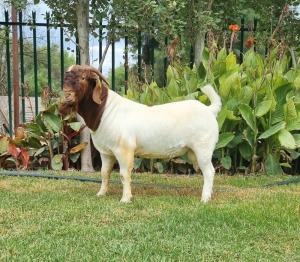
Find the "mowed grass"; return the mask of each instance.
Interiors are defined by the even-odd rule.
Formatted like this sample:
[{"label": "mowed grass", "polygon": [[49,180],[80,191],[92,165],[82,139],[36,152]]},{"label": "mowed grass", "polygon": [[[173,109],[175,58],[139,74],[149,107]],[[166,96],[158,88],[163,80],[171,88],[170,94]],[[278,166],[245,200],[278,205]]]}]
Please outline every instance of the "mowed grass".
[{"label": "mowed grass", "polygon": [[[200,203],[200,195],[203,181],[201,176],[182,176],[135,174],[132,179],[140,184],[133,187],[134,200],[128,204],[119,203],[122,191],[121,184],[111,183],[109,196],[105,197],[96,197],[99,187],[96,183],[60,180],[0,176],[0,260],[5,261],[300,261],[300,183],[263,189],[261,185],[292,178],[281,176],[236,176],[232,177],[217,175],[215,181],[215,191],[212,202],[206,204]],[[118,175],[113,175],[113,181],[118,180]]]}]

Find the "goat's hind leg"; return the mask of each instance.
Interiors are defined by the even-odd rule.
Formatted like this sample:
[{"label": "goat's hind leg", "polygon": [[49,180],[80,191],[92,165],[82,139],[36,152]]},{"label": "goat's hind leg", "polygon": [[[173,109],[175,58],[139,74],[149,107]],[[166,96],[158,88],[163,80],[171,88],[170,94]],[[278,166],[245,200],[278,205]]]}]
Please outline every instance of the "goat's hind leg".
[{"label": "goat's hind leg", "polygon": [[101,172],[102,181],[100,189],[98,193],[97,192],[97,196],[105,196],[108,190],[108,186],[111,172],[116,159],[114,158],[116,157],[112,156],[101,154],[101,159],[102,163]]},{"label": "goat's hind leg", "polygon": [[204,181],[201,199],[202,202],[206,202],[210,200],[211,198],[212,193],[213,189],[213,185],[215,170],[212,164],[211,159],[212,153],[210,154],[207,152],[210,150],[205,151],[204,149],[202,153],[200,149],[200,153],[198,150],[197,154],[194,150],[197,160],[198,164],[201,170],[203,175]]}]

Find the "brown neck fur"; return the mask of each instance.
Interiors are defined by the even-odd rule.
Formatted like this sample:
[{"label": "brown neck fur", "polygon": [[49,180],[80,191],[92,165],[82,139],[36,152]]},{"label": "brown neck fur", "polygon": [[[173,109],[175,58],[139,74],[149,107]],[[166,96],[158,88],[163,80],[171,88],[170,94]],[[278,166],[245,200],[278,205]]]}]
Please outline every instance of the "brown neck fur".
[{"label": "brown neck fur", "polygon": [[78,107],[78,114],[82,116],[85,121],[86,124],[91,130],[96,131],[96,130],[100,124],[102,116],[104,112],[105,107],[108,95],[108,88],[104,85],[102,85],[102,90],[100,98],[101,102],[101,104],[100,105],[93,101],[92,94],[89,95],[79,102]]}]

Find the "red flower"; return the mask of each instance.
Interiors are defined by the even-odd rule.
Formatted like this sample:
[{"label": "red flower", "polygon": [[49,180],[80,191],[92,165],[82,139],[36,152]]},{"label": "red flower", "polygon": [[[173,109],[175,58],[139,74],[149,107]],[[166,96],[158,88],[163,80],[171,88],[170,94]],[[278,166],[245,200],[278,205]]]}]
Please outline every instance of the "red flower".
[{"label": "red flower", "polygon": [[250,48],[255,42],[256,44],[256,40],[252,37],[248,37],[245,43],[245,47]]},{"label": "red flower", "polygon": [[230,26],[229,24],[229,29],[234,32],[236,32],[240,30],[240,28],[238,24],[231,24]]}]

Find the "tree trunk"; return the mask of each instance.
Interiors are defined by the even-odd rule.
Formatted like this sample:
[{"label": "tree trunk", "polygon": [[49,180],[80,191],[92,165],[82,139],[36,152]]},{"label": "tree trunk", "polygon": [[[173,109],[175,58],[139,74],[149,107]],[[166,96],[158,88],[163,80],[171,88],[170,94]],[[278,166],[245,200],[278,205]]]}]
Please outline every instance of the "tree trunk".
[{"label": "tree trunk", "polygon": [[[80,65],[90,65],[89,52],[89,0],[78,0],[76,7],[77,25],[78,40],[79,44],[78,43],[80,58]],[[88,143],[86,147],[81,151],[81,171],[90,172],[94,172],[92,161],[91,149],[90,138],[90,133],[88,128],[84,128],[80,135],[80,141],[84,143],[84,141]],[[77,120],[84,124],[86,124],[81,116],[77,115]]]},{"label": "tree trunk", "polygon": [[[199,30],[196,35],[195,42],[194,50],[195,52],[195,65],[198,67],[200,64],[202,60],[202,56],[205,45],[205,32],[203,32]],[[211,11],[214,0],[209,0],[207,3],[206,9],[207,11]],[[199,12],[202,12],[202,10],[199,10]]]},{"label": "tree trunk", "polygon": [[296,57],[295,52],[293,47],[290,47],[289,49],[290,51],[292,64],[292,68],[296,68],[297,66]]},{"label": "tree trunk", "polygon": [[200,64],[202,60],[202,56],[205,45],[205,33],[201,32],[198,32],[196,36],[195,43],[195,48],[194,46],[195,54],[195,64],[197,68]]}]

